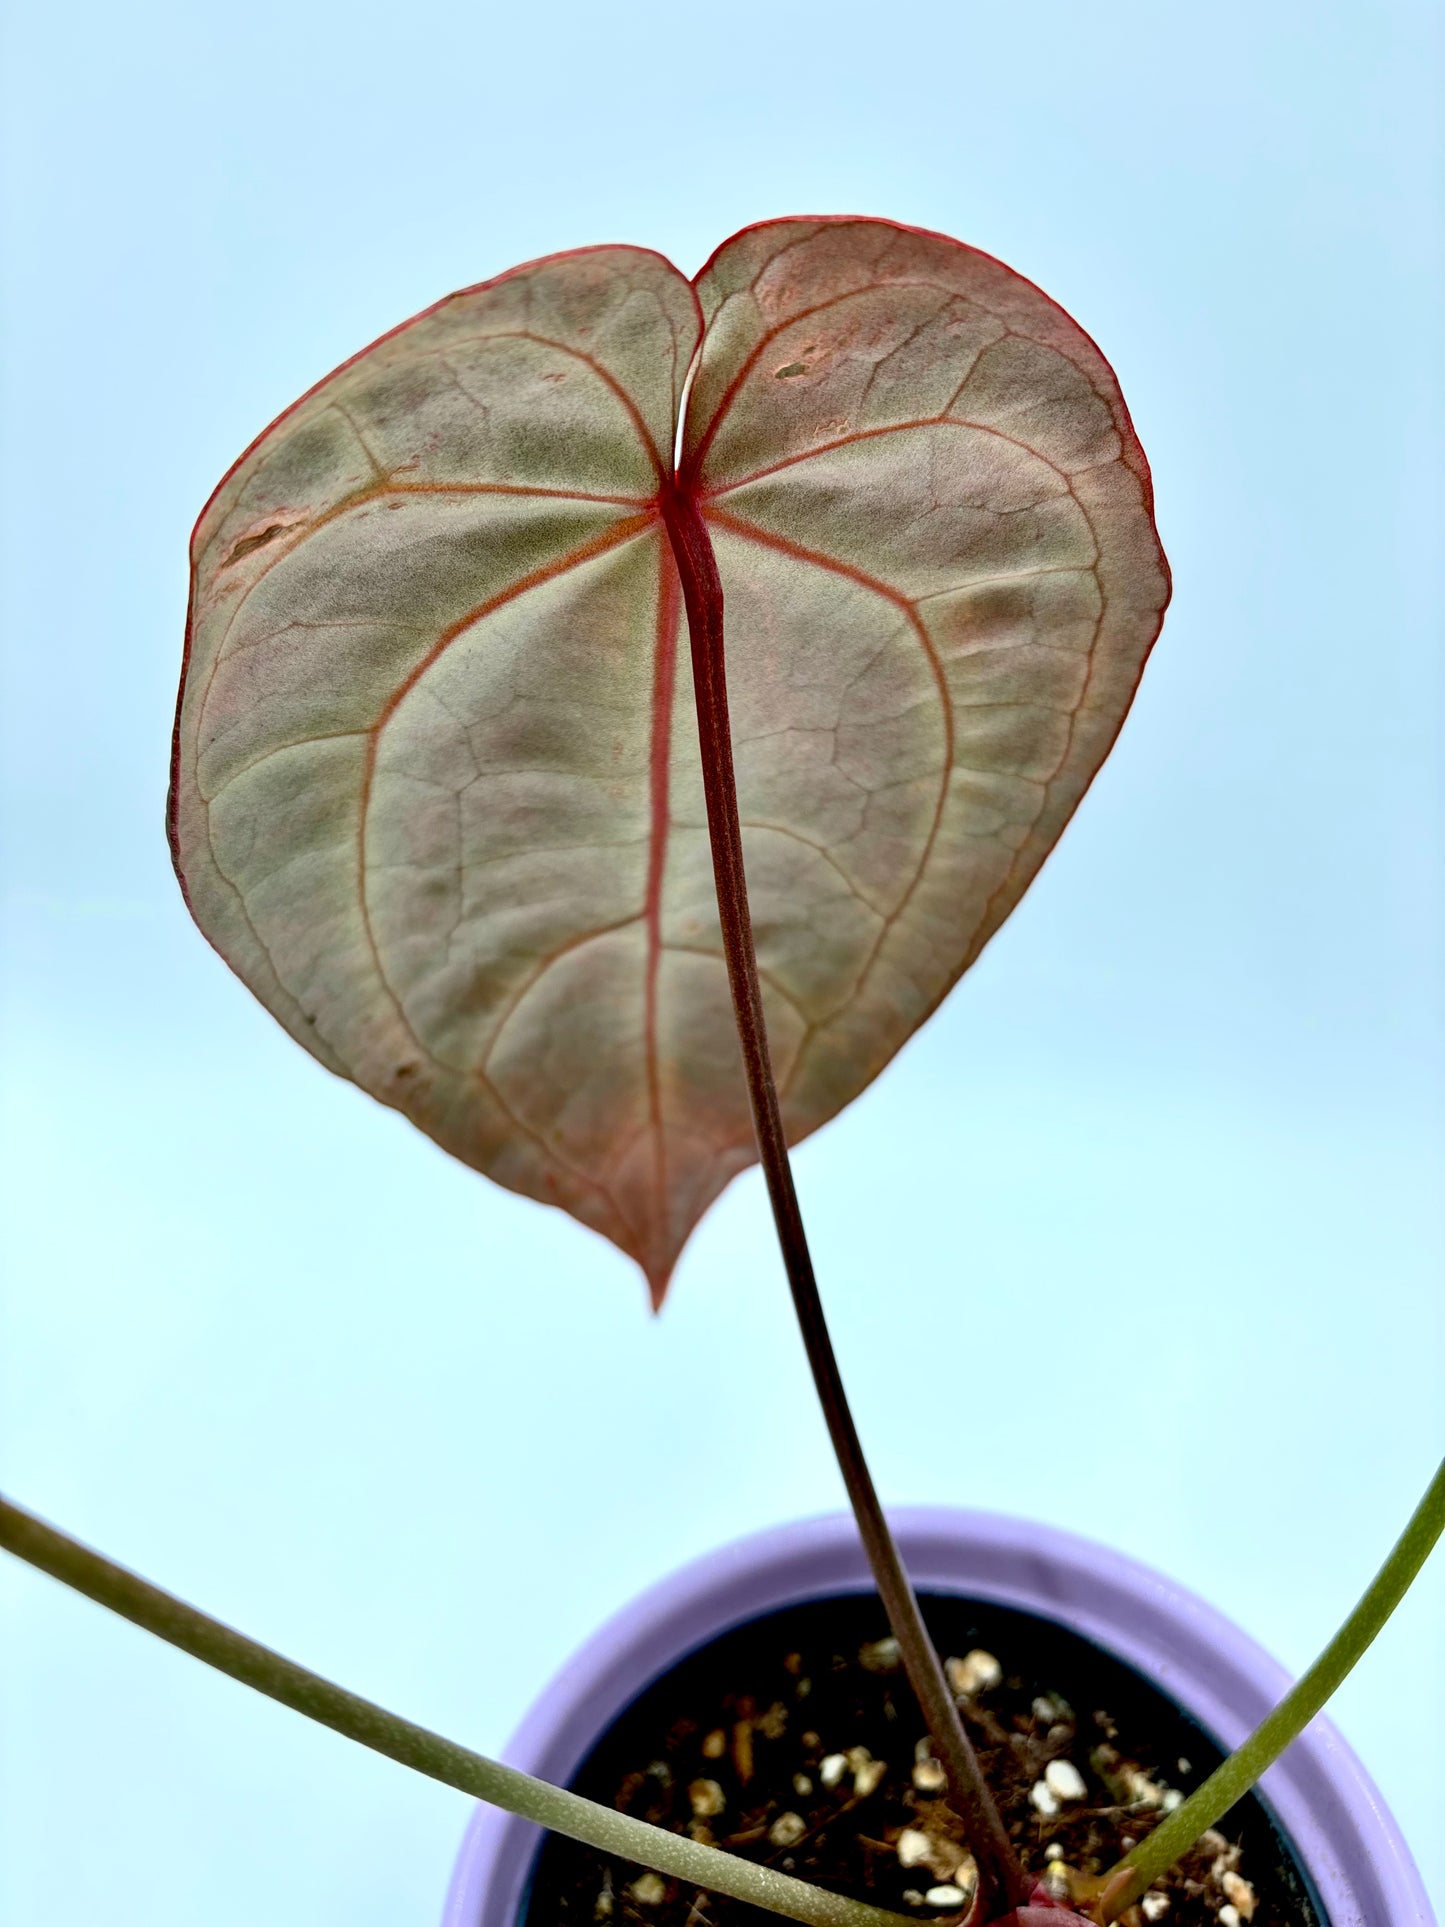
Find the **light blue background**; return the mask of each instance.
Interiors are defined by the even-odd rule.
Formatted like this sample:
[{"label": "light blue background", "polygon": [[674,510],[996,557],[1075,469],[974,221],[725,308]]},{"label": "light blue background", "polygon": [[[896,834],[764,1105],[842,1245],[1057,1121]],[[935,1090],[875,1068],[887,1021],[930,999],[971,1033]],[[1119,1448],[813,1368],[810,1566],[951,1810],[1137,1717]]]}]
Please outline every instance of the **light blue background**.
[{"label": "light blue background", "polygon": [[[1028,900],[923,1038],[797,1161],[839,1347],[886,1496],[1011,1509],[1090,1533],[1177,1574],[1299,1667],[1353,1600],[1422,1489],[1445,1435],[1441,1212],[1440,123],[1436,9],[1425,4],[1003,5],[519,5],[254,0],[231,6],[17,7],[9,32],[4,925],[3,1484],[24,1502],[283,1650],[462,1740],[494,1750],[567,1651],[642,1584],[734,1534],[840,1503],[752,1175],[705,1222],[655,1323],[627,1266],[587,1233],[472,1176],[304,1056],[230,977],[186,921],[160,826],[190,522],[224,467],[266,421],[336,361],[434,297],[536,254],[607,239],[652,244],[690,271],[740,224],[774,213],[864,210],[946,230],[1003,256],[1065,303],[1113,359],[1154,467],[1177,601],[1121,746]],[[467,1803],[273,1708],[7,1561],[0,1911],[8,1927],[396,1927],[435,1920]],[[1440,1557],[1336,1707],[1445,1898],[1445,1558]]]}]

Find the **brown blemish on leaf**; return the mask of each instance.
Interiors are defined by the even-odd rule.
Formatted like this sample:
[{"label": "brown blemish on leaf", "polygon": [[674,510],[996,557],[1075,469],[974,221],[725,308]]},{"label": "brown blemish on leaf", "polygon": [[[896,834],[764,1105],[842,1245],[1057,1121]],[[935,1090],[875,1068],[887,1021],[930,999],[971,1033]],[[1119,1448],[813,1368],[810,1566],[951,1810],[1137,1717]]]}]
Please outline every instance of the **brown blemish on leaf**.
[{"label": "brown blemish on leaf", "polygon": [[229,567],[267,545],[293,527],[295,523],[278,520],[268,524],[260,530],[237,540],[224,559],[221,566]]}]

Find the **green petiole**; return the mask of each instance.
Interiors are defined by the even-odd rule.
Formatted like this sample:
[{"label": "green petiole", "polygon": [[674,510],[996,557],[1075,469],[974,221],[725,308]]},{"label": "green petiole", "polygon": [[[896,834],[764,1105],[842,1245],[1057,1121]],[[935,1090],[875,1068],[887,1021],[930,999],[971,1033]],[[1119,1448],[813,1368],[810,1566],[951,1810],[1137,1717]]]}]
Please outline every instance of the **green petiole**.
[{"label": "green petiole", "polygon": [[[341,1688],[213,1619],[75,1541],[19,1507],[0,1499],[0,1547],[216,1669],[333,1730],[429,1777],[611,1854],[815,1927],[905,1927],[905,1917],[860,1903],[632,1818],[470,1751]],[[1126,1909],[1242,1797],[1318,1713],[1384,1625],[1445,1530],[1445,1465],[1443,1460],[1402,1534],[1359,1602],[1321,1655],[1247,1740],[1176,1810],[1098,1883],[1097,1917],[1108,1923]]]},{"label": "green petiole", "polygon": [[787,1875],[648,1824],[472,1752],[335,1685],[155,1587],[20,1508],[0,1499],[0,1546],[130,1621],[253,1689],[367,1747],[444,1784],[609,1853],[815,1927],[916,1927],[901,1916],[815,1888]]},{"label": "green petiole", "polygon": [[1100,1912],[1108,1922],[1130,1905],[1241,1798],[1315,1717],[1377,1635],[1419,1571],[1445,1527],[1445,1464],[1443,1460],[1405,1529],[1353,1611],[1310,1668],[1238,1749],[1184,1802],[1103,1879]]}]

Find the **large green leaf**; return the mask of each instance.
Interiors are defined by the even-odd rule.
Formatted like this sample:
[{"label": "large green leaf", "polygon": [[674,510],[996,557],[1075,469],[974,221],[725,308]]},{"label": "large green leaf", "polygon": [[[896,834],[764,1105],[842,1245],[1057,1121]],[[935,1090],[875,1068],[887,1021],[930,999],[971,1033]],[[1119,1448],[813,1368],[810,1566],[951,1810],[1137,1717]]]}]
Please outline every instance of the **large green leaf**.
[{"label": "large green leaf", "polygon": [[678,582],[659,512],[686,378],[694,363],[678,477],[710,528],[725,589],[729,687],[747,870],[772,1048],[790,1139],[814,1130],[866,1086],[981,951],[1055,842],[1120,727],[1168,597],[1145,463],[1111,372],[1091,341],[1034,286],[960,243],[879,221],[802,219],[749,228],[722,247],[693,285],[658,255],[616,246],[550,258],[445,300],[344,365],[269,428],[225,479],[199,521],[171,800],[175,861],[200,927],[264,1003],[321,1061],[401,1111],[466,1163],[593,1226],[639,1260],[657,1301],[696,1219],[755,1151],[718,929]]}]

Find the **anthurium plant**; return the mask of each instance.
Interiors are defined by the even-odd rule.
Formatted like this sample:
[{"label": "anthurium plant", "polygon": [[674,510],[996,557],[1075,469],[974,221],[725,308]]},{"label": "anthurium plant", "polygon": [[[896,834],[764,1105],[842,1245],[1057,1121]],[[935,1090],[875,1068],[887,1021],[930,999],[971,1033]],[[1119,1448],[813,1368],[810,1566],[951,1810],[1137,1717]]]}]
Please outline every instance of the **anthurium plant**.
[{"label": "anthurium plant", "polygon": [[[726,241],[694,280],[648,249],[609,245],[546,258],[439,302],[330,374],[263,433],[226,476],[198,522],[169,808],[174,861],[193,916],[225,960],[304,1047],[496,1182],[563,1209],[636,1259],[657,1309],[690,1231],[734,1174],[759,1159],[823,1412],[900,1653],[979,1870],[972,1919],[1025,1921],[1041,1905],[1112,1920],[1236,1800],[1314,1713],[1393,1607],[1445,1523],[1445,1467],[1338,1638],[1254,1737],[1117,1865],[1060,1899],[1025,1873],[973,1752],[874,1490],[830,1345],[787,1152],[859,1095],[946,995],[1016,905],[1068,822],[1121,728],[1169,599],[1148,468],[1112,370],[1090,338],[1039,289],[997,261],[949,238],[873,219],[788,219],[759,224]],[[0,1534],[8,1548],[215,1666],[420,1771],[629,1859],[821,1927],[900,1918],[584,1800],[470,1753],[319,1680],[7,1505]]]}]

